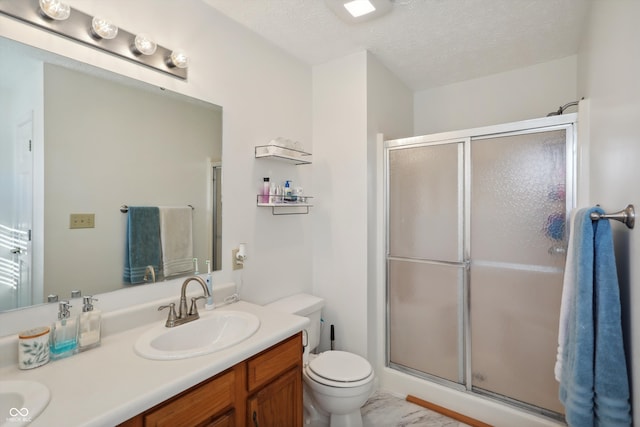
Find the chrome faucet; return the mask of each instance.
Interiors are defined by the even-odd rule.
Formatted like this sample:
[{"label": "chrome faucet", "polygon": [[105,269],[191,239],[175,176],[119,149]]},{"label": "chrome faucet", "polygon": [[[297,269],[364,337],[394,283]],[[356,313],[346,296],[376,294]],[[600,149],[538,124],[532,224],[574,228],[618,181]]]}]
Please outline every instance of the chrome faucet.
[{"label": "chrome faucet", "polygon": [[[165,326],[168,327],[174,327],[198,319],[199,317],[196,304],[197,300],[207,298],[211,295],[204,280],[197,276],[190,276],[182,284],[180,301],[178,313],[175,312],[175,302],[168,305],[159,306],[158,311],[169,307],[169,314]],[[192,297],[189,311],[187,311],[186,292],[187,285],[192,281],[197,281],[203,289],[205,295],[197,297]]]}]

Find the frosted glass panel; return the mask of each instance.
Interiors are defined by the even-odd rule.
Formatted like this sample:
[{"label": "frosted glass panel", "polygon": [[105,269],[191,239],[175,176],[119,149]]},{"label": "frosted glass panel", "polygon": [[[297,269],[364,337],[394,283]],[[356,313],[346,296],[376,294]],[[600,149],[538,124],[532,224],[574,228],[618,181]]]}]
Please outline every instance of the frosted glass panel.
[{"label": "frosted glass panel", "polygon": [[565,129],[471,141],[471,257],[477,260],[522,264],[549,265],[560,267],[564,265],[566,209],[565,185],[566,168]]},{"label": "frosted glass panel", "polygon": [[461,349],[458,344],[459,310],[458,306],[459,288],[462,278],[462,267],[436,265],[407,261],[390,260],[389,265],[389,282],[390,362],[453,381],[458,382],[458,362]]},{"label": "frosted glass panel", "polygon": [[458,163],[462,148],[460,143],[393,150],[389,151],[389,250],[391,257],[406,257],[436,260],[461,261],[461,252],[458,244],[460,237],[459,177]]},{"label": "frosted glass panel", "polygon": [[476,266],[472,265],[470,273],[471,288],[472,386],[500,394],[559,413],[564,411],[558,399],[558,384],[554,378],[554,366],[556,358],[557,337],[563,273],[510,270]]}]

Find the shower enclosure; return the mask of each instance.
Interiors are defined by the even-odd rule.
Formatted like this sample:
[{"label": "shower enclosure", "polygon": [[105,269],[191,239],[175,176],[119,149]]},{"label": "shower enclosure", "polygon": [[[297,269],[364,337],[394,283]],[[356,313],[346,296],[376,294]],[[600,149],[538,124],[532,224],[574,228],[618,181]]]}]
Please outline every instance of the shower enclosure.
[{"label": "shower enclosure", "polygon": [[387,317],[387,366],[468,392],[482,394],[556,418],[561,418],[563,409],[557,397],[557,387],[553,374],[557,344],[557,331],[565,256],[568,212],[574,205],[575,115],[384,142],[385,172]]}]

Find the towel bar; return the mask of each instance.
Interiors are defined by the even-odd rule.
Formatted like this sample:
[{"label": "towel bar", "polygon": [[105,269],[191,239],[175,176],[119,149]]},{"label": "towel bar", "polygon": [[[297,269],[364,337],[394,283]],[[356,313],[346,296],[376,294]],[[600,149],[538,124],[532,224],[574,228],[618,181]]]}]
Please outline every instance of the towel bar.
[{"label": "towel bar", "polygon": [[601,214],[594,212],[590,214],[591,220],[596,221],[600,219],[611,219],[622,222],[624,224],[630,229],[633,229],[635,224],[635,210],[633,205],[629,204],[626,208],[618,212],[613,213],[609,214]]},{"label": "towel bar", "polygon": [[[122,205],[120,208],[120,212],[125,213],[127,213],[129,208],[127,205]],[[192,210],[196,209],[191,205],[190,204],[186,206],[189,206]]]}]

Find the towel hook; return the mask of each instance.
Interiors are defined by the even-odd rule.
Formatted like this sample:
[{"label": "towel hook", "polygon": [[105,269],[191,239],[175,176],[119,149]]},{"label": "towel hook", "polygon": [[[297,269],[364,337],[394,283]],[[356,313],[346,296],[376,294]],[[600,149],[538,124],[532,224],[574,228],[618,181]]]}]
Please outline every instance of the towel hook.
[{"label": "towel hook", "polygon": [[626,225],[629,229],[633,229],[635,224],[635,210],[633,205],[629,204],[626,208],[620,211],[609,214],[601,214],[593,211],[590,215],[591,220],[596,221],[600,219],[612,219],[621,222]]}]

